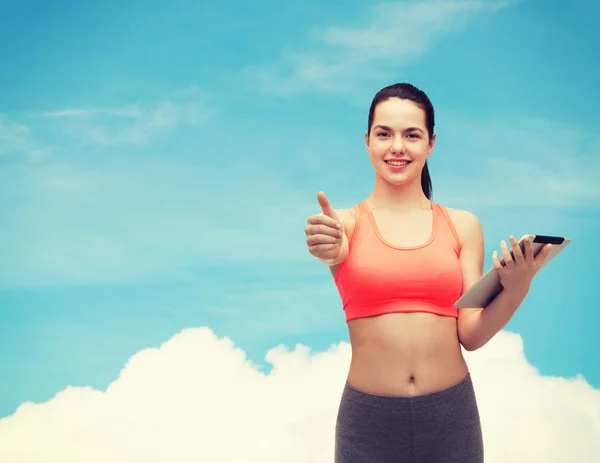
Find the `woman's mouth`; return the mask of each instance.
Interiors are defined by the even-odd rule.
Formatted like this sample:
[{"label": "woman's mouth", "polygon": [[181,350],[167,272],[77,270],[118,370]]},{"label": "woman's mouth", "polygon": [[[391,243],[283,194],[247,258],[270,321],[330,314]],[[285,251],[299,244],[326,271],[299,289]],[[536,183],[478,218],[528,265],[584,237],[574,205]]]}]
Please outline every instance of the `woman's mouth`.
[{"label": "woman's mouth", "polygon": [[405,160],[386,160],[387,163],[394,166],[401,166],[409,163],[411,161]]},{"label": "woman's mouth", "polygon": [[385,160],[386,163],[390,166],[391,166],[393,171],[401,170],[407,166],[412,161],[404,160]]}]

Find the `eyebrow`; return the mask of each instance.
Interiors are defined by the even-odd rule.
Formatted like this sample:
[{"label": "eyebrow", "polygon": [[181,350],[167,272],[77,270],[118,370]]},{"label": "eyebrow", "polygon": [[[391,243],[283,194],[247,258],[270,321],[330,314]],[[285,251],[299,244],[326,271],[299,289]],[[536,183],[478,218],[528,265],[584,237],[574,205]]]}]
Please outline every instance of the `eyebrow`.
[{"label": "eyebrow", "polygon": [[[393,131],[390,127],[383,125],[378,124],[372,129],[374,130],[378,128],[388,131]],[[405,132],[413,131],[417,131],[422,132],[424,131],[420,128],[416,127],[409,127],[405,129]]]}]

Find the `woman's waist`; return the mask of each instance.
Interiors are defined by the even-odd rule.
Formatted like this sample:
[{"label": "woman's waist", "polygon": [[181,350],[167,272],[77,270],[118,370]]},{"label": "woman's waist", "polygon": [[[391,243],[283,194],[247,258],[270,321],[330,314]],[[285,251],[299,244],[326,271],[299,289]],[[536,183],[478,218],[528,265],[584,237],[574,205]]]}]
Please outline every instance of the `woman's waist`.
[{"label": "woman's waist", "polygon": [[395,395],[415,395],[428,393],[442,389],[464,378],[469,371],[459,346],[442,351],[411,349],[396,349],[384,351],[362,347],[353,348],[348,378],[348,383],[367,392]]},{"label": "woman's waist", "polygon": [[351,362],[352,366],[373,375],[384,375],[389,374],[409,377],[421,374],[426,375],[433,372],[450,368],[454,365],[462,366],[464,359],[460,346],[449,346],[442,351],[423,349],[404,349],[400,347],[385,350],[362,347],[352,347]]},{"label": "woman's waist", "polygon": [[352,351],[350,377],[359,384],[376,389],[409,390],[429,390],[462,378],[468,371],[462,353],[456,327],[456,319],[421,313],[391,314],[377,317],[355,320],[349,323],[349,329]]},{"label": "woman's waist", "polygon": [[352,365],[372,374],[380,374],[379,372],[412,376],[419,374],[426,374],[431,371],[442,370],[449,366],[462,364],[464,359],[460,345],[457,340],[457,343],[447,342],[436,342],[429,346],[425,342],[405,343],[389,343],[387,347],[383,348],[380,341],[377,346],[359,345],[352,345]]}]

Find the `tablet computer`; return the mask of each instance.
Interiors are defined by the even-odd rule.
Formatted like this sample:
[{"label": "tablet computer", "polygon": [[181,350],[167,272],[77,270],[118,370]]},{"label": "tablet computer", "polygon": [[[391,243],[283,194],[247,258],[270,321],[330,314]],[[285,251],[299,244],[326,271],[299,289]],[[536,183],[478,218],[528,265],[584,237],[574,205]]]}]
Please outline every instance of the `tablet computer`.
[{"label": "tablet computer", "polygon": [[[487,306],[503,289],[500,278],[496,270],[492,267],[464,294],[455,302],[454,308],[482,308]],[[542,269],[568,245],[572,241],[568,238],[559,236],[537,235],[526,235],[519,240],[520,249],[524,252],[524,245],[523,240],[527,236],[531,239],[533,246],[533,251],[534,257],[541,250],[544,245],[550,243],[552,247],[542,265],[538,271]],[[504,260],[499,261],[503,264]],[[511,250],[511,256],[514,257]]]}]

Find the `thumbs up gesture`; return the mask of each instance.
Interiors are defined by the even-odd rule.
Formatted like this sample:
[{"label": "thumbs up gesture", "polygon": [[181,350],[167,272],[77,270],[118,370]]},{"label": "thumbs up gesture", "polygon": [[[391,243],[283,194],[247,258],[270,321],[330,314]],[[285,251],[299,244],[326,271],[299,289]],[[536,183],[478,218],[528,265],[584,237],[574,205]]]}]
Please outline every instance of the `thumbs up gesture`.
[{"label": "thumbs up gesture", "polygon": [[317,198],[322,212],[309,217],[307,221],[308,225],[305,229],[306,239],[309,252],[323,262],[332,265],[337,264],[338,257],[344,256],[340,252],[343,248],[347,248],[347,242],[344,231],[343,225],[323,192],[319,192]]}]

